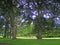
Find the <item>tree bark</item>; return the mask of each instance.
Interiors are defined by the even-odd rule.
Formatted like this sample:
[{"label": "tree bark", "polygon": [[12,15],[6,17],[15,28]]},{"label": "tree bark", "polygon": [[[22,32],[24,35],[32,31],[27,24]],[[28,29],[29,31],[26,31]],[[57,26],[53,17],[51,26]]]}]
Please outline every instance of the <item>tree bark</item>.
[{"label": "tree bark", "polygon": [[15,25],[14,18],[13,14],[10,18],[11,23],[11,27],[12,35],[12,39],[16,39],[16,34]]},{"label": "tree bark", "polygon": [[41,39],[42,39],[42,32],[40,31],[38,31],[37,36],[36,36],[38,40]]}]

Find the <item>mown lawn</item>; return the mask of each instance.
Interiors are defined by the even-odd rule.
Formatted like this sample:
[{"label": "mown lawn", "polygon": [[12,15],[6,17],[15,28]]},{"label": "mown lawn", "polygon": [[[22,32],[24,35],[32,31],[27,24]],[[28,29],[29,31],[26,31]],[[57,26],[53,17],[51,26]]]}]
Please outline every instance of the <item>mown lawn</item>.
[{"label": "mown lawn", "polygon": [[14,45],[60,45],[60,39],[45,39],[41,40],[31,39],[19,39],[15,40],[5,39],[0,39],[0,43],[8,43]]}]

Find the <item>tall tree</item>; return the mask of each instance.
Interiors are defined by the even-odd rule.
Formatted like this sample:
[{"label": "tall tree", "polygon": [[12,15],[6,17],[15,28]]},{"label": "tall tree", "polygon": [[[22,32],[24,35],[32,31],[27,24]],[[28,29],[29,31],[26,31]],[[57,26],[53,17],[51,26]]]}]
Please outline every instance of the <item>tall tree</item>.
[{"label": "tall tree", "polygon": [[[48,1],[50,0],[34,0],[37,2],[38,8],[37,6],[38,12],[38,16],[37,16],[34,24],[35,26],[34,25],[35,28],[33,29],[37,31],[37,38],[40,39],[42,38],[42,31],[45,30],[46,25],[50,30],[53,29],[54,25],[54,18],[58,16],[57,12],[58,14],[58,10],[56,6],[54,4],[53,6],[54,0],[52,1],[53,0]],[[53,10],[53,8],[54,8],[54,9]],[[48,16],[47,17],[47,15],[48,15]],[[49,15],[50,15],[50,16],[49,17]]]},{"label": "tall tree", "polygon": [[[10,18],[10,21],[11,23],[10,24],[11,24],[11,30],[12,30],[12,39],[16,39],[16,33],[15,32],[17,31],[14,29],[14,25],[15,23],[14,23],[15,15],[16,15],[16,12],[18,12],[16,11],[17,8],[16,8],[16,4],[14,2],[17,2],[16,0],[2,0],[0,1],[0,7],[1,8],[4,15],[7,15],[6,18],[7,20],[6,21],[8,22],[7,16]],[[7,13],[9,13],[8,16]],[[8,28],[8,27],[7,27]]]}]

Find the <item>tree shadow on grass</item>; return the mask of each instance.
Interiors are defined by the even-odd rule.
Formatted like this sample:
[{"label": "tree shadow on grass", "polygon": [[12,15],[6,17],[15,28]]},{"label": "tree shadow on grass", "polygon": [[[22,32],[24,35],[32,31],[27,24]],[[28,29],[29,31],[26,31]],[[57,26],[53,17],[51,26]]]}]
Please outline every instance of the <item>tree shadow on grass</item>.
[{"label": "tree shadow on grass", "polygon": [[0,45],[11,45],[13,44],[4,43],[0,43]]}]

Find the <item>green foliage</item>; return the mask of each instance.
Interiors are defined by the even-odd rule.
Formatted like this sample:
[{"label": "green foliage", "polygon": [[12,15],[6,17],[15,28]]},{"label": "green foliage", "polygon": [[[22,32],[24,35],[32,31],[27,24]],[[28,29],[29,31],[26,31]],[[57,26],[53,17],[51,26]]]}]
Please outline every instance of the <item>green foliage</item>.
[{"label": "green foliage", "polygon": [[[28,36],[32,35],[33,25],[31,24],[29,25],[24,25],[17,27],[18,31],[17,32],[17,36]],[[19,28],[19,29],[18,30],[18,28]]]},{"label": "green foliage", "polygon": [[[53,32],[51,32],[49,33],[49,31],[52,31],[53,30],[53,28],[56,25],[54,24],[54,20],[53,20],[56,17],[60,15],[60,12],[59,9],[57,8],[58,7],[53,4],[53,3],[46,3],[46,2],[44,2],[44,0],[27,0],[28,3],[28,9],[30,10],[29,8],[29,2],[34,2],[35,1],[37,2],[37,7],[35,7],[35,9],[32,10],[35,10],[36,9],[38,11],[38,16],[37,15],[35,20],[32,20],[33,19],[28,16],[27,18],[25,15],[24,17],[20,17],[20,18],[26,18],[28,20],[28,23],[25,22],[20,25],[20,24],[18,24],[19,25],[19,27],[17,27],[17,31],[19,32],[17,33],[18,35],[27,36],[27,35],[30,35],[32,31],[33,30],[33,33],[37,34],[36,33],[39,33],[40,32],[40,33],[43,32],[44,30],[49,30],[49,31],[47,31],[49,33],[49,35],[52,35],[53,34]],[[11,29],[12,30],[12,34],[13,36],[12,37],[16,37],[16,30],[15,30],[15,26],[17,25],[15,23],[18,23],[15,21],[15,17],[17,17],[17,15],[22,15],[20,14],[20,9],[23,9],[23,6],[21,6],[19,8],[16,7],[17,4],[20,4],[18,3],[18,0],[0,0],[0,15],[4,15],[6,19],[5,25],[6,27],[5,27],[5,31],[7,31],[8,30],[8,26],[6,25],[11,24],[11,26],[12,28]],[[47,20],[45,18],[43,18],[43,15],[45,12],[42,12],[42,10],[50,10],[54,15],[57,15],[54,17],[53,18],[50,18]],[[3,25],[4,24],[4,21],[3,20],[0,20],[0,28],[2,28]],[[56,0],[54,2],[56,2],[59,3],[60,2],[59,0]],[[32,26],[31,23],[33,21],[34,23]],[[14,3],[12,1],[15,1]],[[47,26],[46,28],[45,26]],[[33,30],[33,28],[35,29]],[[56,31],[56,32],[58,32]],[[49,12],[50,13],[50,12]],[[21,23],[21,22],[20,22]],[[26,26],[25,26],[26,25]],[[60,27],[59,28],[60,28]],[[50,34],[51,33],[51,34]]]}]

